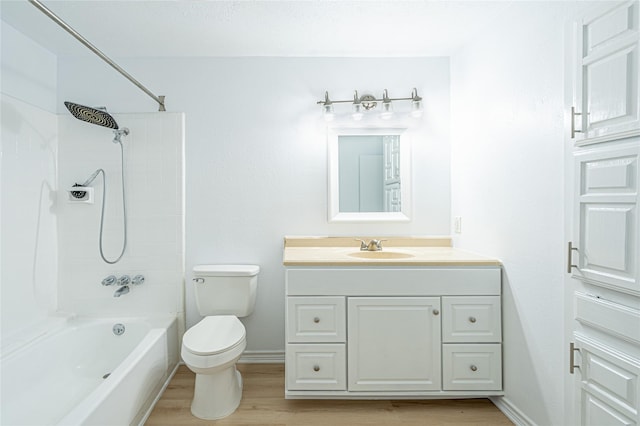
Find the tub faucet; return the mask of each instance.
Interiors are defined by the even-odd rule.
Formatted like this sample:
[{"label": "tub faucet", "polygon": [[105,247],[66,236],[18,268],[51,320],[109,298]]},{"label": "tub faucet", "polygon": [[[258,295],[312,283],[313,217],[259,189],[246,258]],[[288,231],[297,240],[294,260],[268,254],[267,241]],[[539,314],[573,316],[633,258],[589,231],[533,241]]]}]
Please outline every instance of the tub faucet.
[{"label": "tub faucet", "polygon": [[130,286],[124,285],[120,287],[115,291],[113,296],[116,297],[120,297],[121,295],[129,293],[130,290],[129,287]]}]

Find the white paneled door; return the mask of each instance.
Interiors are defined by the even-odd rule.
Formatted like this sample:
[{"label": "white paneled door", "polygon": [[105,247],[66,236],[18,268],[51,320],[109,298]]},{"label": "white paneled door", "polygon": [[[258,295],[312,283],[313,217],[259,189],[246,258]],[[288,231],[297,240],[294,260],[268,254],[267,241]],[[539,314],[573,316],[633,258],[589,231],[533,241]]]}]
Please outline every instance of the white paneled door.
[{"label": "white paneled door", "polygon": [[577,41],[574,84],[574,101],[572,112],[572,135],[578,141],[600,141],[616,139],[622,136],[631,136],[640,134],[640,103],[638,95],[639,68],[638,63],[639,48],[638,11],[640,4],[636,1],[628,1],[603,10],[598,9],[577,22]]},{"label": "white paneled door", "polygon": [[638,1],[608,3],[575,22],[566,53],[573,58],[573,70],[567,73],[567,87],[571,92],[571,103],[566,106],[570,116],[570,127],[567,138],[572,150],[566,163],[567,169],[566,178],[571,201],[567,204],[568,243],[566,252],[567,290],[566,312],[568,361],[566,389],[569,401],[566,418],[568,424],[591,425],[640,425],[640,419],[640,232],[639,206],[640,158],[639,35],[640,5]]},{"label": "white paneled door", "polygon": [[570,256],[571,260],[576,266],[571,268],[574,278],[586,281],[640,297],[640,281],[638,276],[638,171],[640,148],[638,143],[621,143],[616,146],[601,146],[576,152],[575,157],[575,181],[577,185],[575,196],[574,239],[573,243],[576,249]]}]

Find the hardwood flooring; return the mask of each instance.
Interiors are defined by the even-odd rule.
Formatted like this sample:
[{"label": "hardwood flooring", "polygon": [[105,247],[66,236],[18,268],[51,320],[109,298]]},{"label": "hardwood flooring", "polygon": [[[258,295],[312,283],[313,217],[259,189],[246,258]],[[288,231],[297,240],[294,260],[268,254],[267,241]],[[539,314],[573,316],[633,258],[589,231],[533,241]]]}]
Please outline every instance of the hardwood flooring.
[{"label": "hardwood flooring", "polygon": [[166,426],[195,425],[236,425],[308,426],[407,425],[508,425],[513,424],[487,399],[455,400],[401,400],[397,401],[381,400],[284,400],[284,364],[239,364],[238,369],[242,372],[244,383],[243,399],[237,411],[228,417],[217,421],[205,421],[192,416],[190,409],[195,375],[185,366],[181,366],[152,412],[145,425],[149,426],[160,425]]}]

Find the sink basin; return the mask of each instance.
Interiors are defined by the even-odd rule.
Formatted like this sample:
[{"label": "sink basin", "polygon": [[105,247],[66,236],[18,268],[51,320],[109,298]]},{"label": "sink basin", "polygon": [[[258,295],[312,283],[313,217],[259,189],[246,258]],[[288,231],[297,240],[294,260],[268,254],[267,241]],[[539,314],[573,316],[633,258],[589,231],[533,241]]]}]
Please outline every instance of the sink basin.
[{"label": "sink basin", "polygon": [[411,258],[415,256],[408,253],[388,251],[358,251],[360,252],[349,253],[348,256],[357,258],[374,259],[396,259]]}]

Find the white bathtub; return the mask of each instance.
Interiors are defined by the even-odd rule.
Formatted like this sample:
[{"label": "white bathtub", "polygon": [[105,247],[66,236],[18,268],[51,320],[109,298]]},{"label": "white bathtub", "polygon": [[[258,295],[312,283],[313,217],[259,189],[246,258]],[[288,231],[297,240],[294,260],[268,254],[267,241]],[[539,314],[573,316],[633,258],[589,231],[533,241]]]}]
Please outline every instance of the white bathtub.
[{"label": "white bathtub", "polygon": [[[63,326],[49,332],[25,346],[10,353],[1,360],[1,425],[123,425],[138,424],[145,419],[152,405],[174,372],[178,362],[178,344],[177,321],[174,317],[153,319],[111,318],[105,319],[83,318],[70,319]],[[126,331],[121,335],[115,335],[112,330],[115,323],[123,324]]]}]

